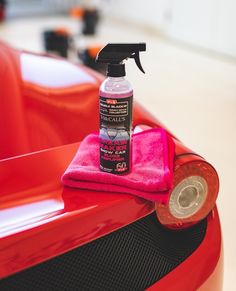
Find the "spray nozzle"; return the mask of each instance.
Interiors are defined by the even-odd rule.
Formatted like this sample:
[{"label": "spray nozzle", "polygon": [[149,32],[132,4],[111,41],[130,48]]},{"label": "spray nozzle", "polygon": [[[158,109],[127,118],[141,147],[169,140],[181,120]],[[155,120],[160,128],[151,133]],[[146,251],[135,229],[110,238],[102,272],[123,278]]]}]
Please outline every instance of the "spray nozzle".
[{"label": "spray nozzle", "polygon": [[140,60],[139,52],[142,51],[146,51],[146,43],[127,43],[129,44],[117,43],[110,43],[105,46],[105,47],[101,49],[96,58],[96,62],[101,63],[107,63],[108,65],[108,75],[117,77],[125,75],[125,71],[124,66],[122,63],[125,59],[132,58],[134,59],[136,64],[140,70],[144,73],[145,73],[142,67]]}]

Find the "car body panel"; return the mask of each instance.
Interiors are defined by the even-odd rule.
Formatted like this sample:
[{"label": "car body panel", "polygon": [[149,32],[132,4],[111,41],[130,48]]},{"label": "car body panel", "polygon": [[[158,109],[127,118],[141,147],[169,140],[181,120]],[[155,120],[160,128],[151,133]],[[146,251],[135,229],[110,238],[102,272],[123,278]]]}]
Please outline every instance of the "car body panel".
[{"label": "car body panel", "polygon": [[[1,139],[0,160],[0,180],[1,184],[0,197],[0,278],[6,277],[90,242],[133,222],[147,215],[156,210],[156,205],[152,202],[126,194],[114,194],[67,188],[62,186],[60,179],[76,152],[82,139],[88,134],[98,130],[98,103],[97,92],[103,77],[82,66],[72,65],[91,76],[96,81],[83,84],[66,86],[62,88],[49,88],[45,82],[43,86],[22,77],[21,58],[21,53],[28,53],[12,49],[4,44],[0,43],[0,58],[1,62],[0,75],[4,80],[0,93],[1,97],[0,116],[4,125],[0,132]],[[197,250],[187,259],[175,269],[151,287],[150,290],[195,290],[205,283],[213,286],[210,290],[221,290],[221,268],[213,278],[214,271],[221,257],[221,235],[219,218],[215,207],[208,217],[208,224],[206,237]],[[157,119],[136,102],[134,107],[133,126],[164,127]],[[174,139],[175,145],[175,156],[179,160],[187,155],[197,156],[193,151],[187,148],[172,134],[168,131]],[[53,58],[63,65],[64,60]],[[49,56],[39,55],[48,59]]]},{"label": "car body panel", "polygon": [[155,204],[140,198],[126,194],[110,194],[85,190],[71,189],[62,185],[60,179],[80,144],[72,144],[5,160],[0,162],[0,179],[1,183],[0,208],[0,219],[1,223],[0,236],[1,240],[0,249],[1,266],[0,271],[0,278],[41,262],[105,235],[138,219],[151,213],[155,208]]},{"label": "car body panel", "polygon": [[[222,290],[223,280],[222,272],[223,268],[223,256],[221,236],[221,231],[218,212],[216,206],[209,215],[208,218],[208,224],[206,234],[204,239],[198,248],[187,259],[171,272],[160,280],[155,284],[148,289],[149,291],[160,290],[171,291],[192,290],[196,290],[201,287],[202,288],[206,288],[203,286],[203,282],[205,283],[208,291],[213,291]],[[215,271],[217,272],[213,275]],[[208,279],[210,281],[207,283]]]}]

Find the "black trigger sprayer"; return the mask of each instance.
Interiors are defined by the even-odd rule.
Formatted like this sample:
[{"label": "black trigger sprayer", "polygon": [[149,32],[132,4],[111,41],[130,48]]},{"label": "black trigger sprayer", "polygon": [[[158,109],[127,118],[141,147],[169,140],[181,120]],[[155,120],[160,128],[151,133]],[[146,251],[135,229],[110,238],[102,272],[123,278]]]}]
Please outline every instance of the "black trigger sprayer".
[{"label": "black trigger sprayer", "polygon": [[99,109],[100,115],[100,129],[99,133],[100,147],[100,170],[103,171],[114,174],[127,174],[131,169],[131,158],[132,118],[133,90],[130,83],[124,78],[125,74],[125,65],[123,61],[129,58],[133,58],[136,64],[141,71],[145,74],[140,61],[139,52],[146,51],[146,43],[120,43],[114,44],[110,43],[101,49],[96,58],[97,63],[107,63],[107,77],[101,85],[99,94],[100,98],[100,105]]}]

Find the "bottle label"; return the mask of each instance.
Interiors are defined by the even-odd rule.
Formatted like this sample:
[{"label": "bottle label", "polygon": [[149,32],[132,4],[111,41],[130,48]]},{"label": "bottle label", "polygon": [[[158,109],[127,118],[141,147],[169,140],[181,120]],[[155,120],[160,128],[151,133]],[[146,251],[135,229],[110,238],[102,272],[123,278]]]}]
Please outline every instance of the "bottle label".
[{"label": "bottle label", "polygon": [[130,147],[131,141],[132,112],[133,96],[131,96],[124,98],[109,98],[100,96],[100,130],[99,134],[100,140],[100,169],[103,171],[115,174],[123,174],[129,172],[130,168],[130,157],[131,151]]}]

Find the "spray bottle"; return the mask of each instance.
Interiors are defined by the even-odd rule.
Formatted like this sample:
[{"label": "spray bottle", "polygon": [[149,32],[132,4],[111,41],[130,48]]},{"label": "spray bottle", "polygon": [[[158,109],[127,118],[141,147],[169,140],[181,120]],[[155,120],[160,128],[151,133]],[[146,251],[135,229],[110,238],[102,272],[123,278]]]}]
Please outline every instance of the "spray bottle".
[{"label": "spray bottle", "polygon": [[124,78],[125,74],[125,64],[122,62],[126,59],[131,58],[135,60],[136,64],[141,71],[145,73],[141,65],[139,55],[139,51],[146,51],[146,43],[122,44],[107,44],[98,54],[95,62],[108,64],[107,69],[107,77],[101,85],[99,94],[100,96],[100,105],[99,109],[100,115],[100,129],[99,133],[100,147],[100,170],[106,172],[119,175],[128,173],[131,169],[131,148],[132,126],[132,114],[133,92],[131,84]]}]

